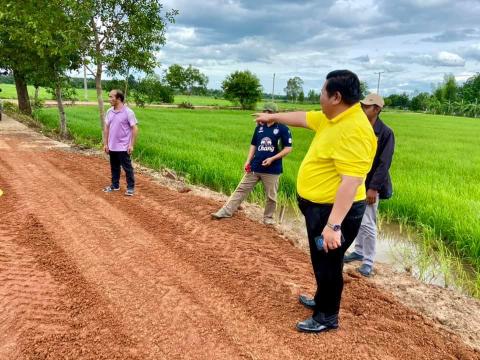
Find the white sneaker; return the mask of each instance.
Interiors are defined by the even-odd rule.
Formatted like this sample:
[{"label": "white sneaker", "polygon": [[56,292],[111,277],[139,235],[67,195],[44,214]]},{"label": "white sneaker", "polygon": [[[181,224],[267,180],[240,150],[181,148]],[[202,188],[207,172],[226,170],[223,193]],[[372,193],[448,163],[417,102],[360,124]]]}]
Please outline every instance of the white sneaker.
[{"label": "white sneaker", "polygon": [[263,222],[264,222],[265,225],[274,225],[276,223],[274,219],[272,218],[264,218]]},{"label": "white sneaker", "polygon": [[113,186],[108,186],[104,188],[103,191],[103,192],[107,192],[118,191],[120,190],[119,186],[118,188],[114,188]]},{"label": "white sneaker", "polygon": [[219,220],[223,218],[230,218],[231,216],[231,215],[227,213],[224,209],[225,208],[222,208],[216,212],[211,214],[212,218]]}]

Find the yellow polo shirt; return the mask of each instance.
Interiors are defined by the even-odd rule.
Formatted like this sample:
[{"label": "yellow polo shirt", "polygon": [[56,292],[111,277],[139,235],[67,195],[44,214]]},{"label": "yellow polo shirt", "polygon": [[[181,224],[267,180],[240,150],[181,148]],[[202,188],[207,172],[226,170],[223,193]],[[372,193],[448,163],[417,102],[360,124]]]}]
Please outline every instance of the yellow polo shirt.
[{"label": "yellow polo shirt", "polygon": [[[377,141],[372,127],[361,107],[359,102],[334,118],[329,120],[322,112],[316,111],[308,112],[306,117],[307,126],[316,132],[309,149],[299,169],[297,180],[297,192],[303,198],[316,203],[325,203],[330,204],[334,203],[337,191],[343,175],[365,178],[371,167],[376,152]],[[366,198],[365,186],[359,186],[354,201],[362,200]]]}]

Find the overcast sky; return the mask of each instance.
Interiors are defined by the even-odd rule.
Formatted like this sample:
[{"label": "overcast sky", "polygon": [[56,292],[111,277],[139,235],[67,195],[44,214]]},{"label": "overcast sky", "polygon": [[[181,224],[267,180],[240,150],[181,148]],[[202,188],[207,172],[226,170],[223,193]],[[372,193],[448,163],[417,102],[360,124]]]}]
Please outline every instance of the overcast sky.
[{"label": "overcast sky", "polygon": [[378,77],[375,73],[381,71],[380,94],[385,95],[393,93],[421,91],[431,91],[432,85],[441,82],[445,73],[453,73],[458,81],[463,81],[480,71],[480,0],[315,0],[311,1],[255,0],[166,0],[164,8],[180,10],[175,23],[168,26],[166,45],[158,55],[163,69],[174,63],[197,67],[210,78],[208,88],[219,88],[226,75],[236,70],[250,70],[260,78],[265,92],[272,92],[272,76],[276,74],[275,93],[281,95],[289,77],[298,76],[304,80],[305,94],[310,89],[319,90],[327,73],[335,69],[345,68],[356,72],[362,80],[366,81],[370,90],[376,91]]}]

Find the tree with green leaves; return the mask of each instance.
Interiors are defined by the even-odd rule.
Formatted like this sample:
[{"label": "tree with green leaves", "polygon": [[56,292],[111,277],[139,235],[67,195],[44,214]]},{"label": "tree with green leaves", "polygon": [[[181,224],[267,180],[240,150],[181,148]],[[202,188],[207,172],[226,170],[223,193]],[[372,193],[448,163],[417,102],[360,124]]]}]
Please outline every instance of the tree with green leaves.
[{"label": "tree with green leaves", "polygon": [[304,103],[305,99],[305,96],[303,90],[299,93],[298,99],[299,103]]},{"label": "tree with green leaves", "polygon": [[369,92],[368,85],[365,81],[360,81],[360,87],[361,97],[362,99],[366,97],[366,94],[367,96]]},{"label": "tree with green leaves", "polygon": [[24,27],[24,21],[27,20],[18,2],[6,0],[0,7],[0,68],[11,70],[13,77],[17,92],[17,97],[19,109],[22,113],[29,115],[32,113],[27,88],[27,74],[31,72],[37,62],[38,55],[26,40],[27,32],[32,23],[29,18],[29,22]]},{"label": "tree with green leaves", "polygon": [[135,102],[138,106],[142,107],[146,104],[157,103],[173,103],[174,99],[173,91],[168,85],[163,83],[158,75],[152,75],[148,75],[143,79],[140,80],[137,85],[133,91],[133,97]]},{"label": "tree with green leaves", "polygon": [[190,95],[194,93],[197,94],[205,94],[207,89],[208,77],[202,73],[201,73],[199,69],[195,68],[190,65],[185,68],[178,64],[173,64],[165,71],[165,79],[169,86],[174,89],[179,93],[187,94]]},{"label": "tree with green leaves", "polygon": [[180,93],[184,91],[186,87],[185,84],[185,78],[184,69],[181,65],[177,64],[171,64],[165,72],[165,79],[169,86],[177,92]]},{"label": "tree with green leaves", "polygon": [[315,92],[316,91],[312,89],[308,91],[307,98],[310,103],[318,103],[320,95],[319,94]]},{"label": "tree with green leaves", "polygon": [[410,105],[410,110],[415,111],[426,111],[429,105],[430,94],[429,96],[429,94],[425,92],[421,92],[413,97],[411,100]]},{"label": "tree with green leaves", "polygon": [[222,88],[224,92],[225,99],[226,99],[235,103],[239,103],[242,109],[255,109],[256,103],[262,99],[262,87],[257,76],[247,70],[245,71],[236,71],[227,76],[225,80],[222,83]]},{"label": "tree with green leaves", "polygon": [[403,94],[392,94],[385,98],[385,104],[388,106],[396,107],[400,108],[405,109],[409,108],[410,104],[410,100],[408,95],[405,93],[401,93]]},{"label": "tree with green leaves", "polygon": [[198,95],[202,95],[206,93],[208,81],[208,77],[204,74],[200,72],[200,70],[189,65],[185,70],[186,76],[186,83],[187,91],[188,95],[196,94]]},{"label": "tree with green leaves", "polygon": [[303,86],[304,82],[303,81],[300,77],[296,76],[296,77],[291,78],[287,81],[287,85],[284,89],[285,92],[287,96],[287,98],[291,99],[295,103],[297,99],[301,92],[303,92]]},{"label": "tree with green leaves", "polygon": [[449,102],[451,103],[457,99],[458,87],[455,78],[453,74],[445,74],[443,83],[439,84],[437,88],[434,91],[434,95],[440,102],[444,103]]},{"label": "tree with green leaves", "polygon": [[84,9],[79,2],[72,0],[26,0],[22,2],[7,0],[0,9],[0,63],[4,64],[14,72],[20,111],[31,115],[31,110],[26,85],[27,79],[36,85],[42,85],[53,88],[55,92],[60,116],[60,132],[62,136],[67,136],[66,116],[63,108],[62,87],[65,83],[67,71],[77,69],[81,63],[81,53],[83,49],[85,34],[83,26],[86,20]]},{"label": "tree with green leaves", "polygon": [[155,53],[166,43],[165,33],[167,23],[174,22],[174,17],[179,13],[175,10],[162,12],[163,6],[159,0],[83,0],[83,4],[88,4],[89,14],[88,28],[89,32],[88,41],[88,49],[85,54],[85,64],[90,72],[95,78],[100,121],[103,130],[104,125],[104,107],[102,85],[102,77],[105,70],[112,75],[121,75],[127,77],[132,69],[148,72],[152,72],[154,68],[158,65]]},{"label": "tree with green leaves", "polygon": [[125,92],[129,90],[133,90],[138,84],[138,82],[132,74],[130,74],[127,79],[118,79],[118,78],[107,80],[103,80],[102,83],[102,89],[105,91],[110,92],[111,90],[118,89],[123,91],[125,97]]},{"label": "tree with green leaves", "polygon": [[480,73],[477,74],[467,79],[461,88],[459,88],[459,95],[465,102],[470,103],[475,103],[479,101],[480,97]]},{"label": "tree with green leaves", "polygon": [[456,100],[457,99],[458,85],[457,87],[455,76],[452,74],[446,74],[444,78],[444,82],[443,86],[444,90],[444,95],[446,100],[452,102]]}]

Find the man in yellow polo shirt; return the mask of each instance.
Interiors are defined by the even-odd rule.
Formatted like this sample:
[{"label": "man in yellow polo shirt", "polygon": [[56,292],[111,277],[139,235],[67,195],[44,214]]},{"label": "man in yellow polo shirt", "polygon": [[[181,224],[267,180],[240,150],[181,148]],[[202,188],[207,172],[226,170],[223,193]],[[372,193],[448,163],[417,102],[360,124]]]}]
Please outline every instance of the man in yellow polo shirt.
[{"label": "man in yellow polo shirt", "polygon": [[309,242],[312,264],[317,284],[316,294],[313,299],[301,294],[299,299],[302,304],[313,311],[313,316],[297,324],[297,330],[305,332],[321,332],[337,328],[343,283],[343,258],[347,249],[353,242],[359,230],[366,205],[365,178],[371,167],[376,150],[377,142],[372,128],[359,103],[361,94],[358,76],[347,70],[337,70],[329,73],[323,86],[320,98],[322,112],[298,112],[267,114],[256,114],[256,123],[267,123],[276,122],[291,126],[304,127],[316,132],[308,151],[300,167],[297,179],[298,204],[305,218]]}]

